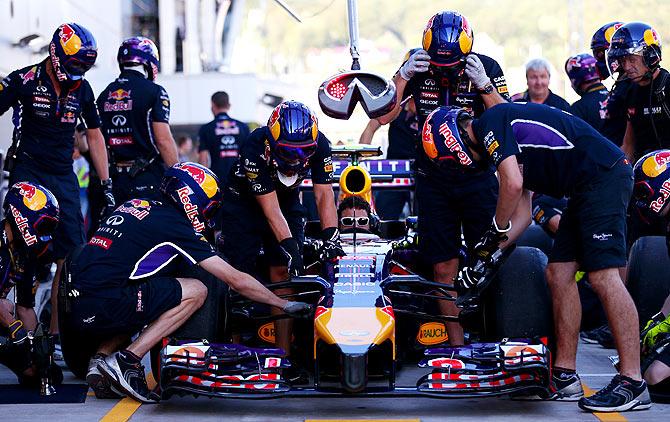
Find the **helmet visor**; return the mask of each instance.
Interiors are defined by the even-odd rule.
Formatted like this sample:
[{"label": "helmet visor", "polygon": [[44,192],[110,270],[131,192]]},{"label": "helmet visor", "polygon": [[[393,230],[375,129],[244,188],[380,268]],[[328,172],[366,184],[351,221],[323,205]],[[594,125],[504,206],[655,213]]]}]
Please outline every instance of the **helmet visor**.
[{"label": "helmet visor", "polygon": [[288,143],[280,139],[277,143],[274,151],[277,159],[284,163],[292,166],[304,163],[316,152],[317,145],[316,141],[303,145],[297,145]]},{"label": "helmet visor", "polygon": [[222,202],[217,200],[213,200],[204,208],[203,212],[203,216],[208,222],[213,220],[216,216],[220,208],[221,208]]},{"label": "helmet visor", "polygon": [[33,227],[37,235],[41,237],[48,237],[52,236],[55,232],[59,222],[56,218],[46,215],[41,215],[34,224]]},{"label": "helmet visor", "polygon": [[641,201],[649,202],[651,198],[652,198],[654,194],[654,190],[651,186],[647,181],[639,181],[634,184],[633,193],[634,198]]},{"label": "helmet visor", "polygon": [[93,63],[87,63],[77,59],[68,59],[64,64],[64,67],[71,79],[76,80],[81,78],[93,65]]}]

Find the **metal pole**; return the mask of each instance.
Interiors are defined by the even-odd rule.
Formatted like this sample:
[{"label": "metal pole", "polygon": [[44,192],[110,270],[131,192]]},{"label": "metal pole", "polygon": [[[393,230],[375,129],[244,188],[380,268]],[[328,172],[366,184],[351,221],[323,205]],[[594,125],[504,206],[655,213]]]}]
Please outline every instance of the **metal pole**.
[{"label": "metal pole", "polygon": [[350,42],[350,51],[352,58],[352,70],[360,70],[358,44],[358,25],[357,4],[357,0],[348,0],[347,4],[348,8],[348,19]]}]

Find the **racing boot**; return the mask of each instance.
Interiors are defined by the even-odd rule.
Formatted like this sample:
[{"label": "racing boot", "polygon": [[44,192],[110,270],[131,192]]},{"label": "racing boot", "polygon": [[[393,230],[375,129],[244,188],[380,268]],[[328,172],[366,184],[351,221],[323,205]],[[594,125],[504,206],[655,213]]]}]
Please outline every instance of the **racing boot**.
[{"label": "racing boot", "polygon": [[591,396],[581,398],[578,404],[581,409],[589,411],[600,412],[619,412],[631,410],[643,410],[651,408],[651,401],[645,380],[635,381],[630,378],[617,374],[608,385]]},{"label": "racing boot", "polygon": [[111,355],[100,361],[97,367],[103,376],[108,379],[117,391],[121,391],[130,397],[143,403],[156,403],[156,400],[148,398],[150,391],[147,385],[145,376],[144,367],[141,363],[141,359],[125,349],[124,350]]},{"label": "racing boot", "polygon": [[98,365],[108,356],[98,353],[89,360],[88,371],[86,377],[86,381],[98,399],[118,399],[125,396],[121,394],[113,388],[111,383],[108,379],[104,377],[98,368]]}]

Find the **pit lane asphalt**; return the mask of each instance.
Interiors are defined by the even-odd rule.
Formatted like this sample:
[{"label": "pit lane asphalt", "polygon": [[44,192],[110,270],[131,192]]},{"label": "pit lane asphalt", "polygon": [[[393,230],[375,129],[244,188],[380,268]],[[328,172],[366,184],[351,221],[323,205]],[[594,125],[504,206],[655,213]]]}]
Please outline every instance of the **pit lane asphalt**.
[{"label": "pit lane asphalt", "polygon": [[[325,420],[420,420],[426,422],[449,420],[476,420],[489,419],[497,421],[553,420],[570,421],[626,421],[667,420],[670,409],[670,405],[654,404],[650,410],[615,414],[593,414],[582,412],[574,402],[543,402],[513,401],[507,398],[490,398],[445,400],[426,398],[299,398],[251,401],[247,400],[231,400],[185,397],[175,397],[156,405],[138,405],[129,400],[97,400],[90,391],[85,404],[0,405],[0,414],[3,420],[39,422],[46,421],[84,421],[99,420],[107,415],[107,420],[126,420],[129,416],[132,420],[151,421],[173,421],[206,420],[246,422]],[[605,386],[615,373],[607,357],[615,352],[596,345],[579,344],[578,368],[584,384],[593,391]],[[398,384],[413,384],[421,370],[412,368],[400,371]],[[13,375],[5,367],[0,367],[0,383],[7,384],[15,382]],[[69,372],[65,382],[76,382]]]}]

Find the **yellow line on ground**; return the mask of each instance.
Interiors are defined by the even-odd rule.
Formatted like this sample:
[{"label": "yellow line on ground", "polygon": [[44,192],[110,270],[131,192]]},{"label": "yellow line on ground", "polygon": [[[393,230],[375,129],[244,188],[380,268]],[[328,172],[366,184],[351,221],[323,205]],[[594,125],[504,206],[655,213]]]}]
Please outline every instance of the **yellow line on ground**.
[{"label": "yellow line on ground", "polygon": [[[615,412],[593,412],[593,415],[601,421],[606,422],[622,422],[627,420],[621,413]],[[591,396],[596,392],[590,388],[584,383],[582,383],[583,388],[586,396]]]},{"label": "yellow line on ground", "polygon": [[[100,422],[122,422],[128,421],[133,414],[137,411],[142,404],[129,397],[125,397],[118,402],[107,414],[100,419]],[[147,384],[150,390],[154,388],[157,385],[151,373],[147,377]]]}]

